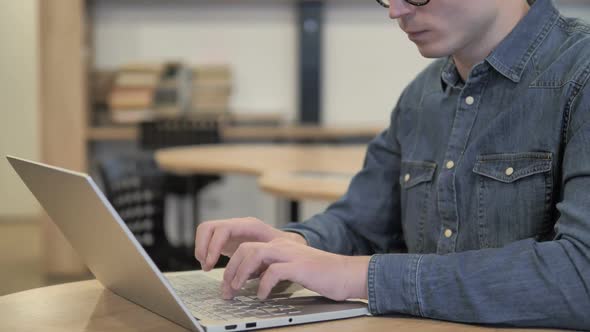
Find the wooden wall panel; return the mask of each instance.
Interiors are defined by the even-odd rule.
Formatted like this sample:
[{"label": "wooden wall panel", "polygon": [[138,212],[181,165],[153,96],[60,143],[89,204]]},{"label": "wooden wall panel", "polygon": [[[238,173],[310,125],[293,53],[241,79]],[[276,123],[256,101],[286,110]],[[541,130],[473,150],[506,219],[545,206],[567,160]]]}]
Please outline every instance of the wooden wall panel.
[{"label": "wooden wall panel", "polygon": [[[87,69],[85,55],[85,0],[39,0],[40,39],[40,92],[41,156],[43,162],[58,166],[80,171],[86,171],[86,144],[85,135],[87,119],[86,73]],[[48,275],[81,275],[86,273],[86,269],[70,246],[46,215],[43,224],[43,246],[45,269]]]}]

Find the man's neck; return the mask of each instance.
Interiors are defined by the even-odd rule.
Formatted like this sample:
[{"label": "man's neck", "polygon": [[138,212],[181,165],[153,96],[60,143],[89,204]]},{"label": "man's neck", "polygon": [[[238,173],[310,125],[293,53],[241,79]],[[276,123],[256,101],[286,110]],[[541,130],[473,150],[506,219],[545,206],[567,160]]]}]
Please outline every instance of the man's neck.
[{"label": "man's neck", "polygon": [[525,1],[519,1],[515,5],[515,10],[504,10],[492,26],[487,30],[485,35],[453,55],[453,60],[462,79],[466,81],[472,68],[477,64],[483,61],[500,43],[514,28],[527,13],[530,8],[529,4]]}]

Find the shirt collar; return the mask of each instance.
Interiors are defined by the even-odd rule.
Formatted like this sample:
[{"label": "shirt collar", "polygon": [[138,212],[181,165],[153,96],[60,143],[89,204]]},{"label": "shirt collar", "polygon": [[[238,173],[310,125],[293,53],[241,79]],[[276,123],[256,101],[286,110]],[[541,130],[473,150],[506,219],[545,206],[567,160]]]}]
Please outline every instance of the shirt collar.
[{"label": "shirt collar", "polygon": [[[531,7],[528,13],[485,60],[497,71],[507,78],[516,83],[520,82],[521,77],[528,62],[536,50],[546,37],[559,18],[559,13],[553,4],[551,0],[528,0]],[[451,56],[449,56],[443,68],[441,75],[441,85],[443,92],[448,86],[459,87],[462,82],[453,60]]]},{"label": "shirt collar", "polygon": [[517,84],[520,80],[528,62],[536,50],[543,42],[559,18],[559,13],[551,0],[529,0],[531,7],[528,13],[486,59],[486,60],[494,69]]},{"label": "shirt collar", "polygon": [[453,58],[449,56],[446,61],[441,74],[441,87],[444,92],[448,86],[455,87],[460,87],[462,80],[456,68]]}]

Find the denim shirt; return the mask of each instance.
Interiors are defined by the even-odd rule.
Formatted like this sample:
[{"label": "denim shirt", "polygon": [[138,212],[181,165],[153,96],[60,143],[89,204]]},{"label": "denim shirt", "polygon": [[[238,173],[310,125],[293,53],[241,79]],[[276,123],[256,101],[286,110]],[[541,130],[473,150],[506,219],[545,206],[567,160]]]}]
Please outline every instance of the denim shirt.
[{"label": "denim shirt", "polygon": [[590,27],[578,20],[562,17],[550,0],[537,0],[523,19],[486,59],[475,66],[463,84],[451,59],[439,59],[423,71],[404,91],[392,113],[389,128],[369,143],[362,170],[353,178],[346,194],[325,211],[302,223],[288,225],[284,230],[300,233],[312,247],[345,255],[371,255],[368,272],[368,300],[371,314],[400,313],[458,322],[590,329],[590,82]]}]

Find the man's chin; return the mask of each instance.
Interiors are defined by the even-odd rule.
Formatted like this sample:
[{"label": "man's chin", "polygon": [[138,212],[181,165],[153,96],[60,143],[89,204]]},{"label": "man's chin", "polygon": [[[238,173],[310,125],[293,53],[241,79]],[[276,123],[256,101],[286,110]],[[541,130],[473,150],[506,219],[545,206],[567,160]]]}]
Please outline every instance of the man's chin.
[{"label": "man's chin", "polygon": [[418,50],[421,55],[426,58],[433,59],[446,57],[450,55],[449,51],[438,48],[431,44],[425,44],[423,45],[417,45]]}]

